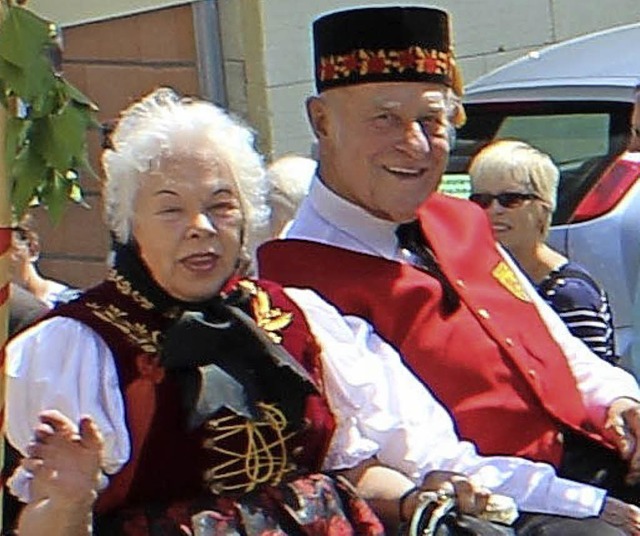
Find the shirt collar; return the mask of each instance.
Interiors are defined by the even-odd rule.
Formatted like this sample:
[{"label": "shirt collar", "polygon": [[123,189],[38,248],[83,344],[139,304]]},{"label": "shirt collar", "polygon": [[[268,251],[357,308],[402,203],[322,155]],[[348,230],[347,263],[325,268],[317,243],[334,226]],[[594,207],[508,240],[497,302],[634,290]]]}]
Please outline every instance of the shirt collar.
[{"label": "shirt collar", "polygon": [[362,208],[339,196],[327,187],[317,175],[312,182],[308,198],[314,209],[320,216],[361,244],[369,252],[388,259],[395,259],[398,254],[397,238],[395,234],[398,223],[375,217]]}]

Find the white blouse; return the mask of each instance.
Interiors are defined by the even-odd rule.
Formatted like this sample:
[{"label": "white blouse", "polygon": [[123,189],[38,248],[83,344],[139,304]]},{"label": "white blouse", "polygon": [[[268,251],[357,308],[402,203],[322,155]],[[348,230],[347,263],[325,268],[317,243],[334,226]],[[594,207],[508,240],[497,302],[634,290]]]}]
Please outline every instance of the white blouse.
[{"label": "white blouse", "polygon": [[[363,319],[343,316],[311,290],[287,289],[287,293],[301,308],[322,348],[323,370],[328,400],[337,420],[337,428],[324,464],[325,470],[351,467],[373,456],[406,474],[418,484],[429,470],[440,469],[465,473],[478,483],[496,492],[514,497],[521,510],[579,517],[594,516],[600,512],[605,495],[603,490],[558,478],[551,466],[511,457],[480,457],[471,443],[459,440],[449,414],[403,364],[397,352],[377,335]],[[45,321],[22,333],[7,346],[7,434],[11,443],[24,455],[39,414],[43,409],[57,409],[77,421],[83,415],[91,415],[102,430],[105,440],[104,473],[117,473],[130,456],[130,442],[125,420],[124,406],[112,354],[102,339],[89,328],[72,319],[57,317]],[[11,490],[24,501],[28,501],[28,474],[19,468],[10,483]]]}]

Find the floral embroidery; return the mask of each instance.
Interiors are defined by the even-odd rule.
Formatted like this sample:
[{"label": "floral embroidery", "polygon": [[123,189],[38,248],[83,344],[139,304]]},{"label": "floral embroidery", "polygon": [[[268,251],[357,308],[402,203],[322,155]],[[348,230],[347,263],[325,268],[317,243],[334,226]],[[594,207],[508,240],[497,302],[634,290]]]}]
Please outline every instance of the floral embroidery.
[{"label": "floral embroidery", "polygon": [[271,300],[267,292],[258,286],[253,281],[243,280],[237,284],[252,296],[251,305],[253,316],[255,321],[260,328],[264,330],[274,343],[278,344],[282,342],[282,336],[279,332],[290,324],[293,318],[293,313],[289,312],[283,312],[280,308],[271,306]]},{"label": "floral embroidery", "polygon": [[365,76],[369,74],[383,74],[402,73],[408,70],[426,74],[437,74],[451,77],[455,62],[452,54],[435,49],[424,48],[419,46],[413,46],[403,50],[382,50],[374,51],[362,49],[355,50],[347,54],[326,56],[321,58],[318,67],[318,77],[322,82],[348,78],[354,75]]},{"label": "floral embroidery", "polygon": [[146,298],[138,290],[133,290],[131,282],[130,282],[121,275],[116,272],[118,271],[111,269],[107,276],[107,280],[114,282],[118,291],[125,296],[129,296],[144,309],[149,310],[153,309],[154,307],[153,303]]},{"label": "floral embroidery", "polygon": [[94,302],[87,302],[87,307],[91,309],[96,316],[102,320],[114,326],[127,336],[132,342],[140,347],[145,352],[151,354],[155,354],[159,352],[159,341],[161,333],[159,330],[150,332],[146,325],[138,322],[132,322],[127,318],[128,314],[115,306],[111,304],[105,305],[101,305]]}]

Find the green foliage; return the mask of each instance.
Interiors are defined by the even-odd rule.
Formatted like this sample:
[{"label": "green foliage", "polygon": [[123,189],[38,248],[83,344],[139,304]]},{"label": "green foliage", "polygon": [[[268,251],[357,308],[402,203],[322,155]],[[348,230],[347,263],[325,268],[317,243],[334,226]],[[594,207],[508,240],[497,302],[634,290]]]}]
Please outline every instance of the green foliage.
[{"label": "green foliage", "polygon": [[86,134],[88,128],[98,125],[94,116],[97,108],[90,100],[55,71],[51,58],[58,45],[58,32],[55,25],[39,17],[27,9],[9,4],[5,10],[6,15],[0,26],[0,101],[8,112],[6,139],[6,169],[11,182],[12,202],[15,215],[19,218],[30,204],[41,203],[47,208],[54,223],[60,221],[67,199],[83,204],[78,172],[82,167],[92,172],[88,165]]}]

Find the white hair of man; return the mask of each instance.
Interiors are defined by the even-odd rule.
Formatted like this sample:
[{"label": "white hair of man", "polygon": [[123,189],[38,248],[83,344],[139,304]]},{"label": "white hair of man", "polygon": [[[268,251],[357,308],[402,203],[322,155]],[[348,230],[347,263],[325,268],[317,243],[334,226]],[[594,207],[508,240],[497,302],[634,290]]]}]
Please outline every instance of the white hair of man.
[{"label": "white hair of man", "polygon": [[239,120],[210,102],[194,99],[182,98],[170,88],[159,88],[132,105],[123,112],[109,140],[110,147],[103,151],[102,162],[106,177],[103,194],[107,224],[119,242],[126,243],[131,239],[132,220],[136,193],[145,173],[158,167],[162,160],[186,149],[201,148],[203,141],[230,166],[238,187],[244,215],[244,248],[251,252],[255,243],[260,242],[268,231],[269,219],[269,209],[267,204],[268,186],[261,157],[255,149],[253,132]]}]

